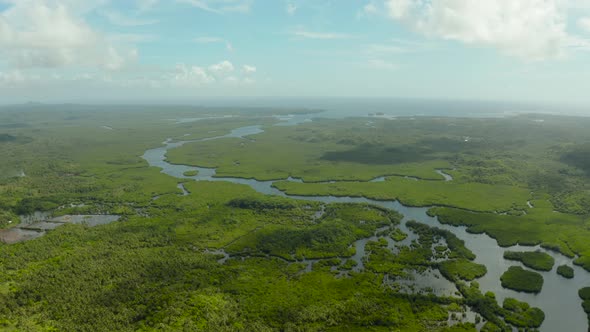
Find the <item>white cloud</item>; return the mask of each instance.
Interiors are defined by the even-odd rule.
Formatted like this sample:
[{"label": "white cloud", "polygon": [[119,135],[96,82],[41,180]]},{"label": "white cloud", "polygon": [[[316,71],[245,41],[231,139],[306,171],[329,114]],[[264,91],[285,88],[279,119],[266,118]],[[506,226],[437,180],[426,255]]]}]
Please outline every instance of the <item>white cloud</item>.
[{"label": "white cloud", "polygon": [[110,23],[114,24],[114,25],[130,27],[151,25],[159,23],[159,20],[138,18],[139,17],[133,17],[124,15],[119,12],[110,10],[102,11],[102,15],[108,19]]},{"label": "white cloud", "polygon": [[569,38],[566,28],[567,24],[567,2],[563,0],[487,0],[483,1],[465,0],[387,0],[385,4],[389,15],[392,19],[405,23],[417,31],[431,37],[438,37],[449,40],[453,40],[469,44],[493,47],[505,54],[516,56],[529,60],[539,60],[560,57],[565,53]]},{"label": "white cloud", "polygon": [[222,38],[218,37],[205,36],[201,36],[194,39],[194,42],[202,44],[206,44],[221,43],[225,44],[226,49],[230,52],[234,51],[233,45],[228,41]]},{"label": "white cloud", "polygon": [[292,3],[287,3],[285,11],[290,15],[294,15],[296,12],[298,8],[297,6]]},{"label": "white cloud", "polygon": [[362,12],[366,15],[373,15],[377,13],[378,11],[378,9],[376,5],[372,2],[370,3],[369,3],[364,6],[363,7]]},{"label": "white cloud", "polygon": [[368,67],[379,70],[389,70],[389,71],[398,69],[398,65],[381,59],[370,59],[368,62]]},{"label": "white cloud", "polygon": [[232,63],[226,60],[219,63],[209,66],[209,71],[217,75],[223,75],[228,74],[234,71],[234,67]]},{"label": "white cloud", "polygon": [[221,14],[221,11],[213,8],[208,5],[207,1],[199,0],[177,0],[177,2],[181,3],[185,3],[190,5],[196,8],[206,11],[218,14]]},{"label": "white cloud", "polygon": [[354,37],[347,34],[328,32],[316,32],[300,29],[290,32],[294,36],[309,39],[321,39],[325,40],[336,39],[349,39]]},{"label": "white cloud", "polygon": [[251,74],[256,73],[257,69],[256,67],[248,65],[244,65],[242,68],[242,71],[246,74]]},{"label": "white cloud", "polygon": [[0,70],[0,86],[12,86],[17,85],[26,81],[27,79],[23,74],[23,73],[17,70],[12,70],[14,71],[6,72],[1,72]]},{"label": "white cloud", "polygon": [[158,4],[159,0],[136,0],[137,6],[139,10],[139,11],[143,12],[151,10]]},{"label": "white cloud", "polygon": [[580,18],[577,23],[579,27],[580,28],[584,30],[586,32],[590,33],[590,17],[582,17],[584,18]]},{"label": "white cloud", "polygon": [[12,6],[0,13],[0,58],[7,59],[15,68],[82,66],[100,67],[112,70],[118,69],[136,58],[137,52],[133,49],[124,50],[110,43],[107,37],[91,28],[82,18],[73,14],[83,10],[89,10],[88,7],[66,7],[67,1],[60,5],[51,1],[35,0],[14,2]]},{"label": "white cloud", "polygon": [[218,14],[229,13],[229,12],[246,13],[250,12],[252,0],[176,0],[177,2],[182,3],[188,4],[196,8],[209,12]]},{"label": "white cloud", "polygon": [[360,19],[367,18],[378,15],[382,15],[383,11],[382,5],[378,5],[374,2],[377,0],[371,0],[371,1],[365,4],[361,9],[357,11],[356,18],[356,19]]},{"label": "white cloud", "polygon": [[251,9],[251,4],[248,0],[248,2],[244,1],[243,2],[235,1],[229,1],[231,2],[235,2],[234,4],[222,6],[220,9],[223,12],[228,12],[245,13],[249,13]]},{"label": "white cloud", "polygon": [[185,64],[181,63],[176,66],[174,75],[173,76],[173,82],[178,84],[185,85],[198,85],[211,83],[215,81],[214,77],[207,73],[206,69],[198,66],[189,66]]}]

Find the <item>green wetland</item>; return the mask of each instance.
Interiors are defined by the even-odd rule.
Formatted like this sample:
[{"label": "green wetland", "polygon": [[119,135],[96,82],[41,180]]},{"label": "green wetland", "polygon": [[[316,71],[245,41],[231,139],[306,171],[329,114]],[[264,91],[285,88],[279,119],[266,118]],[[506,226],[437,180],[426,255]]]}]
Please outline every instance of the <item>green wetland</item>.
[{"label": "green wetland", "polygon": [[[529,115],[508,119],[399,118],[395,120],[358,118],[304,121],[321,115],[298,113],[282,123],[275,116],[280,110],[214,110],[235,116],[223,118],[208,109],[177,110],[179,120],[168,124],[169,113],[154,111],[139,124],[133,122],[134,111],[123,112],[107,138],[98,131],[89,135],[88,125],[105,119],[58,120],[48,126],[43,114],[29,114],[29,119],[7,111],[7,119],[33,122],[29,130],[13,130],[10,135],[32,137],[32,142],[9,144],[10,157],[2,166],[16,174],[2,181],[2,203],[5,227],[14,229],[18,215],[48,210],[53,216],[108,214],[121,216],[121,221],[90,228],[86,225],[64,225],[32,241],[0,246],[0,275],[1,327],[10,330],[128,330],[277,331],[281,330],[464,331],[525,328],[555,331],[566,325],[571,330],[587,330],[587,321],[577,291],[590,284],[587,261],[590,245],[583,242],[587,210],[584,166],[575,153],[580,147],[570,143],[572,132],[586,140],[575,119],[547,116],[544,123]],[[542,252],[555,262],[554,266],[543,265],[544,288],[536,295],[503,288],[499,277],[511,266],[523,263],[504,259],[505,252]],[[566,181],[555,180],[532,165],[525,169],[516,161],[523,152],[541,160],[546,169],[554,168]],[[522,135],[512,135],[509,142],[494,142],[489,137],[500,137],[516,123]],[[40,162],[47,145],[63,159],[48,165]],[[556,274],[556,266],[572,265],[576,275],[571,281]],[[536,138],[548,131],[561,137],[547,147]],[[88,272],[64,297],[78,268]],[[518,225],[501,232],[508,221]],[[73,110],[64,119],[77,115]]]}]

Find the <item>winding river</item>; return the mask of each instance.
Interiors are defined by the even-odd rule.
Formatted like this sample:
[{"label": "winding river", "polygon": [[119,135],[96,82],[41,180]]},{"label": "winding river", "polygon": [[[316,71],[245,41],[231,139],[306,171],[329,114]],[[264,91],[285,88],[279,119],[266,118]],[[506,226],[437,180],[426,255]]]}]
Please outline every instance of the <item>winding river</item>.
[{"label": "winding river", "polygon": [[[167,151],[191,142],[211,140],[230,137],[241,138],[263,132],[260,125],[236,128],[226,135],[191,141],[178,141],[166,140],[162,146],[147,150],[143,156],[150,166],[162,168],[162,173],[184,180],[209,181],[221,181],[247,185],[260,193],[326,203],[368,203],[397,211],[404,215],[400,228],[408,234],[412,234],[405,225],[407,221],[412,220],[450,231],[465,242],[466,246],[477,255],[476,262],[486,266],[489,272],[478,280],[482,292],[493,291],[500,304],[507,297],[515,298],[542,309],[547,316],[540,330],[550,332],[563,330],[572,331],[584,331],[588,329],[586,316],[582,309],[577,293],[578,289],[590,285],[590,273],[573,264],[571,259],[557,253],[538,247],[530,247],[516,246],[508,248],[499,247],[495,240],[484,234],[469,234],[464,227],[457,227],[441,224],[436,217],[429,217],[426,212],[430,207],[407,207],[396,201],[379,201],[363,198],[323,196],[308,197],[288,195],[272,186],[273,181],[259,181],[251,179],[215,177],[216,169],[171,164],[165,160]],[[527,251],[539,250],[547,253],[555,258],[556,265],[551,272],[539,272],[545,277],[542,292],[536,295],[512,291],[501,286],[500,277],[510,266],[523,265],[518,262],[504,260],[503,255],[506,250]],[[443,293],[451,294],[456,290],[454,285],[438,275],[431,275],[416,283],[433,283],[425,286],[443,289]],[[558,275],[555,270],[560,264],[568,264],[574,267],[575,275],[574,279],[566,279]],[[365,252],[364,245],[373,238],[356,241],[357,255],[352,258],[361,263]],[[445,181],[452,181],[451,176],[439,170],[438,173],[443,176]],[[197,176],[185,176],[184,172],[198,170]],[[298,179],[288,178],[292,181],[302,181]],[[382,181],[381,177],[373,181]],[[189,194],[183,188],[183,194]],[[299,122],[293,121],[292,126]],[[360,264],[357,269],[363,268]]]}]

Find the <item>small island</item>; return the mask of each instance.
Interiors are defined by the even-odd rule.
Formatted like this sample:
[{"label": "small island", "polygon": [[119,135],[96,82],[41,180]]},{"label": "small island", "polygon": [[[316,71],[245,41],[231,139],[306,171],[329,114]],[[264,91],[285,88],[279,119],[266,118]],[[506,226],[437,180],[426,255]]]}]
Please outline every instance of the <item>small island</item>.
[{"label": "small island", "polygon": [[544,281],[543,276],[537,272],[531,271],[526,270],[521,267],[517,266],[511,266],[501,277],[501,281],[502,287],[518,291],[530,293],[538,293],[541,291]]},{"label": "small island", "polygon": [[187,177],[197,176],[198,174],[198,170],[188,170],[190,171],[186,171],[182,174]]},{"label": "small island", "polygon": [[443,262],[439,265],[439,269],[442,275],[449,280],[454,281],[462,280],[467,281],[471,281],[475,279],[483,277],[487,272],[486,266],[479,264],[473,262],[466,259],[457,259],[453,260],[450,260]]},{"label": "small island", "polygon": [[584,310],[584,311],[587,315],[589,324],[590,324],[590,287],[587,287],[580,289],[578,293],[580,298],[583,300],[582,306]]},{"label": "small island", "polygon": [[505,321],[515,326],[527,328],[536,328],[540,327],[545,319],[545,313],[541,309],[534,307],[530,307],[529,303],[521,302],[512,298],[506,298],[503,303],[503,307],[505,310]]},{"label": "small island", "polygon": [[555,263],[554,258],[548,254],[540,251],[530,252],[522,252],[506,251],[504,254],[504,258],[509,260],[520,261],[526,266],[532,269],[540,271],[551,271]]},{"label": "small island", "polygon": [[574,278],[574,269],[571,267],[567,265],[562,265],[557,268],[557,274],[558,274],[565,278],[570,279]]}]

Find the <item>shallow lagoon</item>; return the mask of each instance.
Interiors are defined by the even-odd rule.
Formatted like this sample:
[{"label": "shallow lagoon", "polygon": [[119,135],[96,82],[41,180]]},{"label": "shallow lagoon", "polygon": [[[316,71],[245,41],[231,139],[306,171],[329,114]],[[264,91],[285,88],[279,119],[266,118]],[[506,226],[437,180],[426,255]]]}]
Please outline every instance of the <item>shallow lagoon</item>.
[{"label": "shallow lagoon", "polygon": [[36,212],[28,216],[21,216],[21,224],[15,227],[3,230],[0,230],[0,242],[11,244],[31,240],[39,237],[45,235],[47,231],[53,230],[68,223],[75,224],[82,224],[92,227],[107,224],[119,220],[121,216],[115,215],[67,215],[51,218],[49,213],[40,212]]}]

